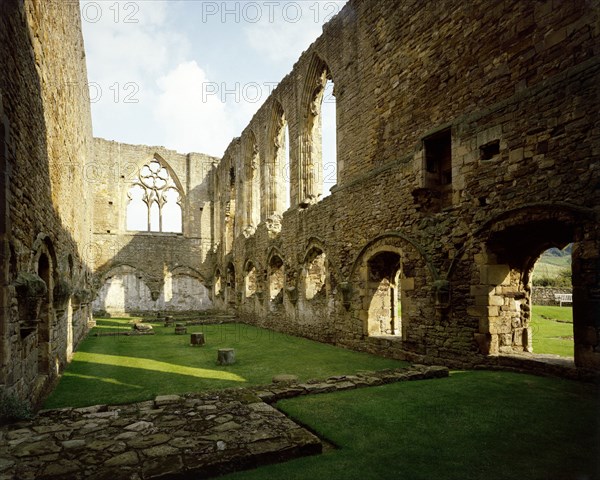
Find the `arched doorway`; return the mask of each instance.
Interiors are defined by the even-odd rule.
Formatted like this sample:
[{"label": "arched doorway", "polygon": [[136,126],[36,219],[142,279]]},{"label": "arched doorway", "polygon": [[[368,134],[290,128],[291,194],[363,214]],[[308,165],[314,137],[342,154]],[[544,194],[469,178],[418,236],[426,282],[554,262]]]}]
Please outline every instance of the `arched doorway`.
[{"label": "arched doorway", "polygon": [[561,249],[572,242],[573,326],[575,364],[579,367],[596,368],[600,365],[600,242],[596,221],[584,208],[551,205],[518,210],[507,213],[487,225],[482,251],[474,257],[479,274],[479,285],[472,285],[472,292],[476,292],[474,300],[480,312],[478,342],[481,352],[493,355],[528,353],[535,353],[533,341],[534,332],[531,323],[531,272],[536,261],[545,250],[552,247]]},{"label": "arched doorway", "polygon": [[436,271],[420,243],[415,239],[400,231],[390,231],[375,237],[362,248],[353,264],[350,275],[351,284],[342,287],[346,308],[350,310],[355,323],[361,327],[364,337],[378,337],[385,336],[396,341],[401,341],[403,349],[425,354],[430,343],[429,333],[436,328],[437,311],[435,301],[435,281],[439,278]]},{"label": "arched doorway", "polygon": [[368,335],[401,335],[401,297],[400,292],[401,258],[399,253],[391,251],[382,251],[374,255],[367,261],[368,271],[368,282],[367,289],[370,300],[368,310]]},{"label": "arched doorway", "polygon": [[568,244],[564,249],[553,247],[544,251],[535,263],[532,274],[532,300],[531,311],[532,337],[534,353],[551,354],[567,357],[574,357],[573,328],[572,287],[572,275],[571,260],[572,244]]}]

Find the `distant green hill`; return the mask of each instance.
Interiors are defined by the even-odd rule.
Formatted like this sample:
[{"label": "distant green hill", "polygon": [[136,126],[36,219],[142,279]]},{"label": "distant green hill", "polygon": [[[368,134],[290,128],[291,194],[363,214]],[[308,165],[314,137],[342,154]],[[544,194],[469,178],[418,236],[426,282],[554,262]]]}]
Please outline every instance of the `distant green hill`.
[{"label": "distant green hill", "polygon": [[571,262],[572,244],[570,244],[562,250],[555,248],[551,248],[543,253],[535,264],[533,274],[534,283],[541,278],[554,279],[560,277],[562,272],[571,270]]}]

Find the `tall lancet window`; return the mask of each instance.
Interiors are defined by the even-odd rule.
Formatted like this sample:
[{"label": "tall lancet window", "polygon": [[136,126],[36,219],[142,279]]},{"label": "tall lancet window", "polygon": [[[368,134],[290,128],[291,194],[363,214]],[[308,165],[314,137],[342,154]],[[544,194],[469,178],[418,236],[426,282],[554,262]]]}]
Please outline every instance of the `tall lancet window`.
[{"label": "tall lancet window", "polygon": [[154,159],[142,168],[138,177],[134,182],[128,193],[129,201],[127,208],[127,230],[133,231],[164,232],[182,233],[182,210],[181,206],[182,196],[169,172],[158,160]]}]

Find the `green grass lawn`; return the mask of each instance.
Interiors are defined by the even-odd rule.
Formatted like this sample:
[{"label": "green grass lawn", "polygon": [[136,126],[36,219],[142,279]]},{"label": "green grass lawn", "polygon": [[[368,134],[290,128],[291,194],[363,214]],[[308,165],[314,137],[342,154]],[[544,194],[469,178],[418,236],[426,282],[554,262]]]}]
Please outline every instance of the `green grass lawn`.
[{"label": "green grass lawn", "polygon": [[600,455],[598,392],[596,386],[570,381],[503,372],[470,371],[452,373],[449,379],[397,383],[385,386],[291,399],[277,405],[289,415],[308,426],[339,447],[324,454],[227,476],[226,480],[291,480],[298,479],[365,480],[395,479],[410,480],[481,480],[590,479],[597,478]]},{"label": "green grass lawn", "polygon": [[[82,343],[55,390],[44,404],[44,409],[99,404],[121,404],[151,399],[160,394],[173,394],[270,383],[275,374],[295,374],[302,380],[354,373],[360,370],[374,370],[406,366],[406,363],[343,349],[242,324],[189,326],[187,335],[175,335],[173,327],[166,328],[157,323],[153,324],[156,336],[127,336],[95,337],[94,333],[131,329],[130,319],[98,319],[98,325]],[[224,367],[216,365],[217,349],[226,347],[236,348],[236,365]],[[190,347],[190,334],[194,332],[205,332],[207,344],[201,347]]]},{"label": "green grass lawn", "polygon": [[573,319],[572,308],[568,306],[561,307],[557,306],[540,306],[534,305],[532,308],[532,318],[531,322],[533,337],[533,349],[534,353],[554,354],[564,356],[573,357],[574,353],[573,330]]}]

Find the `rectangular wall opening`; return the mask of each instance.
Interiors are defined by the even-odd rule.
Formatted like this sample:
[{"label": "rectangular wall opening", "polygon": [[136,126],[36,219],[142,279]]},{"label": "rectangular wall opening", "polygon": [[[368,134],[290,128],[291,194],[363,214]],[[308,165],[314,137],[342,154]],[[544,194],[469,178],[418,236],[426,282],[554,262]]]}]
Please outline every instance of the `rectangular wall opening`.
[{"label": "rectangular wall opening", "polygon": [[423,141],[425,165],[424,187],[434,193],[439,199],[440,208],[451,205],[452,201],[452,154],[451,129],[446,129],[426,137]]},{"label": "rectangular wall opening", "polygon": [[491,142],[480,147],[480,159],[483,161],[487,161],[495,159],[499,155],[500,151],[500,144],[499,140],[494,140],[496,141]]}]

